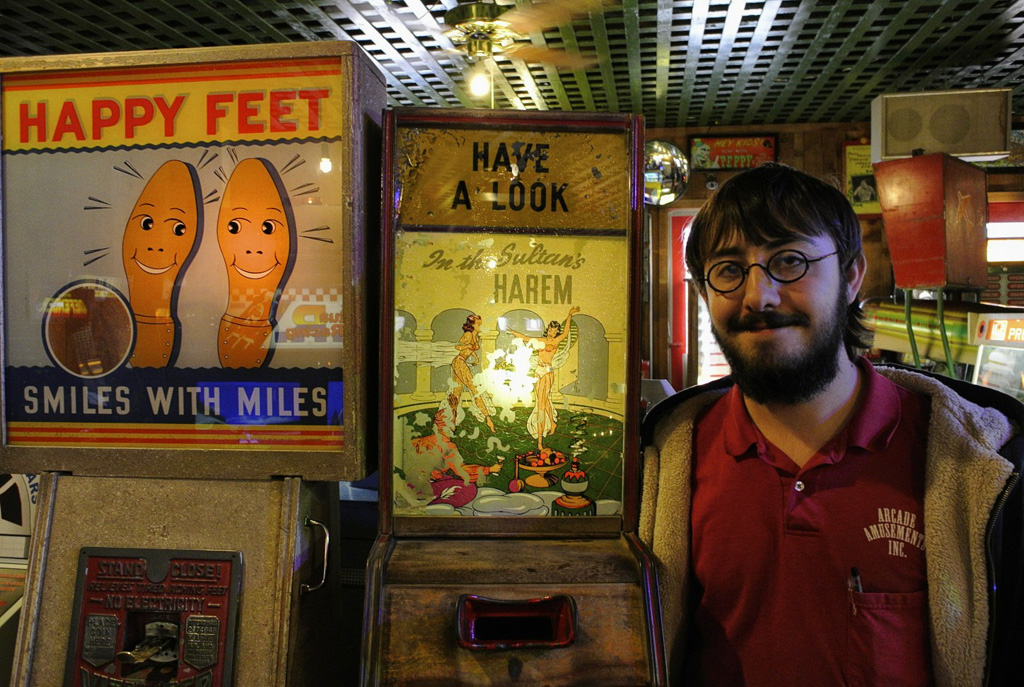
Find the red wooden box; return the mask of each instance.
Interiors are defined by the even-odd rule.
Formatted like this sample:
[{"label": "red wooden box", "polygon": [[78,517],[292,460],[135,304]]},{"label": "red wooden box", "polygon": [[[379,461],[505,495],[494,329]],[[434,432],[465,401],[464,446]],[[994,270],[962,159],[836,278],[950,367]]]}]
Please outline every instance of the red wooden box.
[{"label": "red wooden box", "polygon": [[974,289],[983,289],[987,279],[986,246],[987,196],[985,171],[980,168],[948,155],[938,153],[875,163],[874,167],[882,214],[897,287],[902,289],[948,287]]}]

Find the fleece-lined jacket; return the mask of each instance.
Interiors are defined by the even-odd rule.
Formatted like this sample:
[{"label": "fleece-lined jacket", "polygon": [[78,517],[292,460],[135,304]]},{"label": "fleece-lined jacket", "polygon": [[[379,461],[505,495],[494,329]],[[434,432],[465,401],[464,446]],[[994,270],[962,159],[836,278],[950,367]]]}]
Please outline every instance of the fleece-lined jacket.
[{"label": "fleece-lined jacket", "polygon": [[[991,389],[894,366],[876,366],[879,372],[901,386],[931,399],[925,482],[924,527],[933,669],[937,687],[998,687],[1023,684],[1024,674],[1024,496],[1020,476],[1024,453],[1024,404]],[[643,421],[644,463],[639,534],[657,559],[661,605],[671,684],[680,686],[688,623],[692,609],[690,554],[691,461],[694,421],[702,409],[719,398],[732,384],[728,378],[678,393],[655,406]]]}]

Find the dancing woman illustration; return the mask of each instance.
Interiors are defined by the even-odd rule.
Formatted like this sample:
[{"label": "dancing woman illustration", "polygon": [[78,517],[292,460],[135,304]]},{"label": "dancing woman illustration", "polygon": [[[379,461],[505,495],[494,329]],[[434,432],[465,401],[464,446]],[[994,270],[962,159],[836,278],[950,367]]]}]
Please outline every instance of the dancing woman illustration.
[{"label": "dancing woman illustration", "polygon": [[495,428],[486,402],[477,389],[473,381],[473,374],[470,368],[470,364],[478,364],[479,360],[478,352],[480,347],[479,335],[482,319],[480,315],[470,314],[462,326],[464,332],[459,341],[455,346],[457,353],[451,364],[454,386],[446,398],[455,418],[464,391],[469,390],[477,407],[482,414],[483,420],[493,433]]},{"label": "dancing woman illustration", "polygon": [[575,306],[570,309],[564,324],[553,320],[548,325],[543,337],[530,337],[510,329],[507,331],[535,349],[532,372],[536,379],[534,387],[535,406],[527,422],[527,429],[532,436],[537,439],[538,450],[543,450],[543,438],[554,433],[557,426],[557,413],[549,398],[554,381],[554,370],[560,368],[567,360],[571,347],[575,344],[576,336],[571,317],[581,310]]}]

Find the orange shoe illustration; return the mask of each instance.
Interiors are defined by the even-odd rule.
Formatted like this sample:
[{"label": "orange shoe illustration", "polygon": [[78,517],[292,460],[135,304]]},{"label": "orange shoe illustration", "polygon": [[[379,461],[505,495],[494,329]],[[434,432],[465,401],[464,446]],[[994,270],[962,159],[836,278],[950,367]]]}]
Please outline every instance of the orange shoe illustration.
[{"label": "orange shoe illustration", "polygon": [[122,244],[122,259],[128,283],[129,300],[136,324],[136,341],[129,361],[133,367],[164,367],[173,365],[180,349],[180,323],[177,317],[177,304],[180,282],[200,243],[203,222],[200,184],[194,166],[181,161],[172,160],[163,164],[152,177],[137,200],[125,228]]},{"label": "orange shoe illustration", "polygon": [[290,274],[295,260],[296,230],[292,208],[277,171],[270,162],[261,158],[249,158],[239,162],[225,187],[217,224],[218,243],[227,269],[229,289],[228,306],[218,329],[218,358],[221,366],[227,368],[255,368],[267,365],[273,353],[272,336],[279,297]]}]

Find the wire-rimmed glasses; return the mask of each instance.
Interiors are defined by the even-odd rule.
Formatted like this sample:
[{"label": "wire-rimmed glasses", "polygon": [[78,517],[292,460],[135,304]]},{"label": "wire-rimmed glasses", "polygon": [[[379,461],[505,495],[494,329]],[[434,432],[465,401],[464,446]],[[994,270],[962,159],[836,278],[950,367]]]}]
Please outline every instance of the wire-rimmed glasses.
[{"label": "wire-rimmed glasses", "polygon": [[810,258],[802,252],[794,249],[786,249],[773,254],[765,264],[753,263],[746,267],[740,262],[733,260],[725,260],[716,263],[709,268],[705,276],[705,283],[719,294],[731,293],[742,287],[752,267],[761,267],[774,282],[786,284],[797,281],[806,275],[811,263],[818,262],[839,253],[837,251],[815,258]]}]

